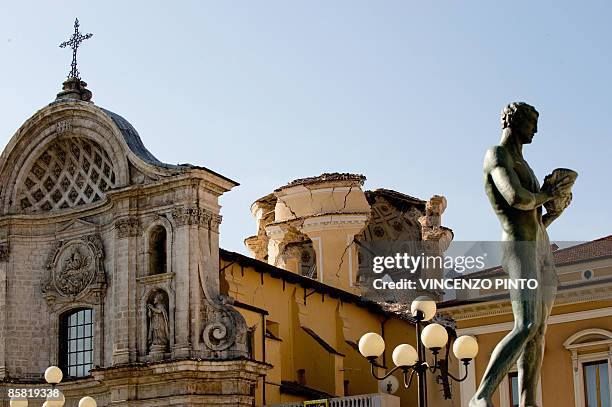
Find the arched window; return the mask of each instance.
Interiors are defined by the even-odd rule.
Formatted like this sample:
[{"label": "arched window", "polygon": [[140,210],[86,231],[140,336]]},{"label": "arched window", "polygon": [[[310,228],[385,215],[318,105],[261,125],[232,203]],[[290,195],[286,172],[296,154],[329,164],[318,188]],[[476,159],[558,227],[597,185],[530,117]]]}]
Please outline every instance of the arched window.
[{"label": "arched window", "polygon": [[93,366],[93,310],[85,308],[70,311],[61,316],[60,323],[59,359],[60,365],[65,375],[72,377],[83,377],[88,376]]},{"label": "arched window", "polygon": [[149,237],[149,275],[160,274],[167,272],[167,234],[166,230],[162,225],[157,225],[151,231]]},{"label": "arched window", "polygon": [[571,353],[571,357],[574,376],[574,393],[575,397],[574,406],[579,407],[606,407],[611,405],[612,397],[612,373],[610,368],[612,364],[612,332],[605,329],[595,328],[590,328],[575,333],[562,344]]}]

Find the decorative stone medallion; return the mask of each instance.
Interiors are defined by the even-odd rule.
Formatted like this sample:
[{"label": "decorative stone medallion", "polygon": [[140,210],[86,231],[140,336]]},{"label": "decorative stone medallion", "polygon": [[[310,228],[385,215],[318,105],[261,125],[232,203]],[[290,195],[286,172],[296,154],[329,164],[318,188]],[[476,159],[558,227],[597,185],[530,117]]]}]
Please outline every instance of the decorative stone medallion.
[{"label": "decorative stone medallion", "polygon": [[48,265],[48,272],[46,280],[43,284],[43,292],[50,296],[57,298],[72,299],[83,296],[88,291],[93,290],[100,291],[104,289],[106,285],[105,273],[102,268],[103,250],[101,238],[97,235],[89,235],[79,239],[58,242],[50,257]]},{"label": "decorative stone medallion", "polygon": [[65,248],[59,256],[55,270],[53,270],[53,281],[59,293],[68,296],[76,296],[86,288],[91,282],[95,275],[95,262],[93,253],[86,245],[81,242],[76,242]]}]

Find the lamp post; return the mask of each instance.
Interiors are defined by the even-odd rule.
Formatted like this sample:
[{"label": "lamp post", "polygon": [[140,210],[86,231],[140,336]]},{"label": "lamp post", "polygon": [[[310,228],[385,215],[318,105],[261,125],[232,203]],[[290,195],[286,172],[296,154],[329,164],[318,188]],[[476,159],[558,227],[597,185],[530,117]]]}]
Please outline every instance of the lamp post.
[{"label": "lamp post", "polygon": [[[63,374],[61,369],[56,366],[50,366],[45,370],[44,377],[46,382],[51,385],[53,389],[63,380]],[[63,407],[65,403],[65,398],[62,392],[58,390],[57,396],[49,395],[41,407]],[[27,397],[12,397],[9,403],[10,407],[28,407],[28,401]],[[97,407],[97,403],[92,397],[86,396],[79,401],[78,407]]]},{"label": "lamp post", "polygon": [[[393,350],[392,357],[395,367],[383,376],[377,376],[375,369],[377,358],[382,355],[385,349],[385,341],[379,334],[370,332],[362,336],[359,341],[359,352],[371,363],[371,375],[378,380],[384,380],[398,370],[402,371],[405,388],[410,388],[415,374],[418,378],[418,407],[427,407],[426,380],[426,372],[434,373],[440,371],[456,382],[464,381],[468,375],[468,366],[478,353],[478,345],[475,338],[471,336],[462,336],[456,339],[453,345],[453,354],[464,364],[465,372],[462,378],[456,378],[443,368],[438,359],[439,352],[448,343],[448,333],[442,325],[434,323],[430,323],[424,326],[424,322],[432,320],[436,313],[436,304],[430,297],[417,297],[411,305],[411,313],[416,321],[416,349],[410,344],[400,344]],[[425,349],[429,350],[434,358],[434,364],[430,366],[427,362]]]}]

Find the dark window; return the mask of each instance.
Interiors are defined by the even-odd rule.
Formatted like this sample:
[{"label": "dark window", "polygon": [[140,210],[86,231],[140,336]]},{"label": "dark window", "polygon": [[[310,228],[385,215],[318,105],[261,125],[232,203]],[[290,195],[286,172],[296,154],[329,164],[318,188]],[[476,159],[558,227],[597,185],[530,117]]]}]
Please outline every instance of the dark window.
[{"label": "dark window", "polygon": [[509,374],[510,398],[511,406],[514,407],[519,407],[519,401],[520,399],[518,383],[518,374],[517,372],[513,372]]},{"label": "dark window", "polygon": [[306,370],[304,369],[298,369],[297,372],[297,380],[298,384],[305,385],[306,383]]},{"label": "dark window", "polygon": [[247,330],[247,350],[249,355],[251,359],[255,360],[255,338],[256,328],[254,325],[253,327],[249,327]]},{"label": "dark window", "polygon": [[93,366],[93,311],[90,309],[80,309],[71,311],[62,317],[60,323],[60,365],[65,375],[72,377],[83,377],[88,375]]},{"label": "dark window", "polygon": [[166,273],[167,259],[167,236],[166,229],[162,226],[155,226],[148,237],[150,237],[149,244],[149,275],[158,274]]}]

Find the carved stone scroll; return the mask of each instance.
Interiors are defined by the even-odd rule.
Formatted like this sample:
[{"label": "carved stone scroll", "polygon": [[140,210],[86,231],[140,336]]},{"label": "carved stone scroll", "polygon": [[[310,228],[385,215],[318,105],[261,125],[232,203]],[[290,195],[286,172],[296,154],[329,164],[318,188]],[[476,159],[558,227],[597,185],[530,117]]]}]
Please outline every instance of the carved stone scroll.
[{"label": "carved stone scroll", "polygon": [[139,223],[137,218],[130,217],[122,219],[116,221],[115,226],[117,233],[117,237],[121,239],[121,238],[125,238],[138,236],[139,232]]},{"label": "carved stone scroll", "polygon": [[222,220],[221,216],[203,208],[191,207],[181,207],[173,209],[172,214],[172,218],[177,226],[194,225],[198,225],[211,230],[211,231],[218,232]]},{"label": "carved stone scroll", "polygon": [[248,328],[244,319],[240,313],[231,306],[232,301],[231,298],[221,294],[216,301],[207,301],[206,318],[207,323],[202,332],[201,338],[207,349],[207,353],[216,358],[239,357],[248,357],[247,336]]}]

